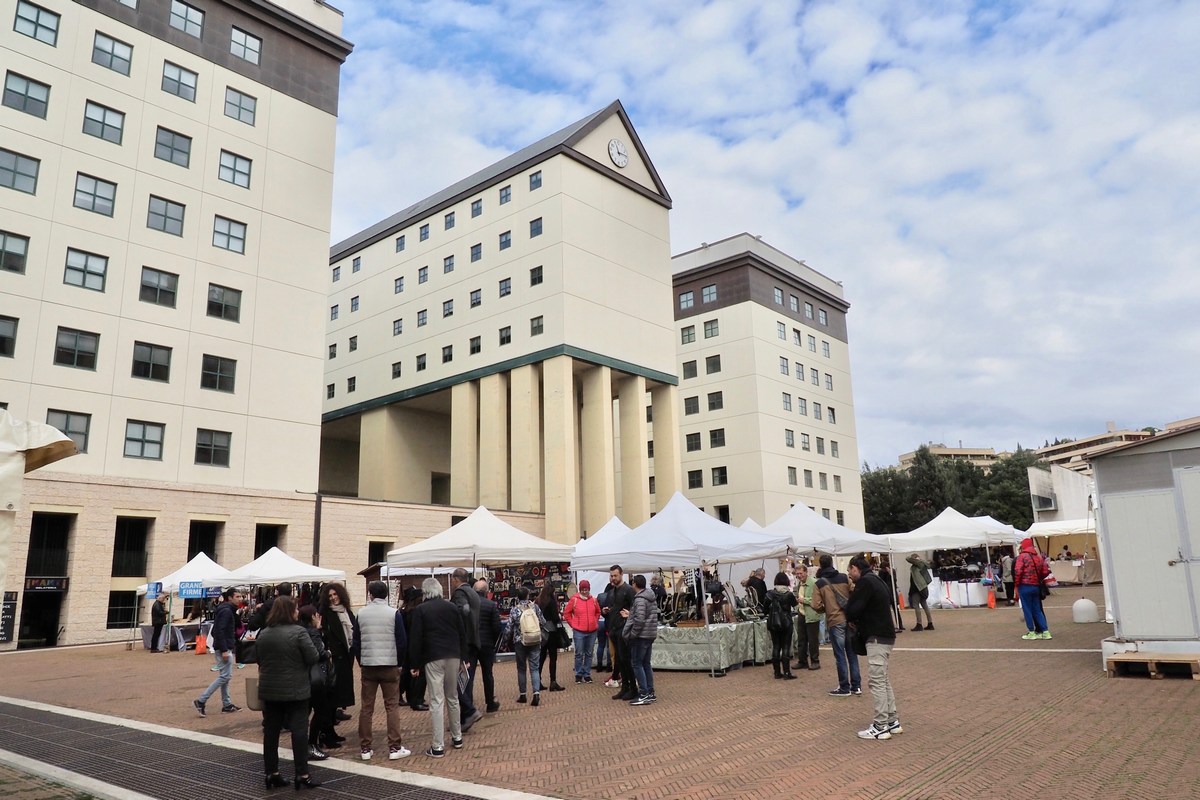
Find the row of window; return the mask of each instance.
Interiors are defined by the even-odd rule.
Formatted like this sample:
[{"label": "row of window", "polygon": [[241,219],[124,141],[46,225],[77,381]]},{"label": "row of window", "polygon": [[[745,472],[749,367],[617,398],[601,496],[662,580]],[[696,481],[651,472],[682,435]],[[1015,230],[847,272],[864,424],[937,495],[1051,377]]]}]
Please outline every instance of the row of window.
[{"label": "row of window", "polygon": [[[829,491],[829,474],[824,472],[817,473],[818,482],[816,487],[814,487],[814,471],[806,468],[803,472],[804,488],[819,488],[819,490]],[[788,465],[787,470],[788,485],[798,486],[798,472],[796,467]],[[833,474],[832,479],[833,491],[837,493],[843,492],[841,475]]]},{"label": "row of window", "polygon": [[[702,435],[699,431],[685,434],[685,452],[692,452],[700,451],[702,446]],[[714,448],[725,447],[725,429],[723,428],[709,430],[709,448]],[[648,442],[649,457],[653,457],[653,442]]]},{"label": "row of window", "polygon": [[[503,205],[511,202],[512,194],[511,183],[498,188],[498,205]],[[470,213],[472,219],[483,215],[483,197],[473,199],[470,205]],[[539,169],[528,176],[530,192],[542,187],[542,174]],[[456,224],[456,211],[449,211],[443,215],[443,230],[452,230]],[[431,223],[426,222],[419,225],[418,230],[418,238],[421,243],[429,240]],[[396,252],[403,252],[406,248],[406,234],[396,236],[394,242]],[[531,222],[531,236],[540,235],[541,231],[541,218]],[[478,244],[472,247],[472,261],[479,260],[476,256],[476,248],[482,248]],[[501,249],[506,249],[508,245],[503,243],[506,234],[501,234],[502,240]],[[533,233],[535,221],[537,225],[537,234]]]},{"label": "row of window", "polygon": [[[779,373],[786,376],[791,374],[791,363],[787,356],[779,356]],[[811,384],[817,386],[821,386],[821,372],[816,368],[810,368],[809,373]],[[804,367],[801,362],[794,362],[795,374],[798,380],[804,381],[805,377]],[[824,373],[824,386],[826,390],[832,391],[834,387],[832,374]]]},{"label": "row of window", "polygon": [[[722,486],[728,484],[728,474],[726,466],[717,466],[710,469],[710,486]],[[704,475],[703,470],[698,469],[687,471],[687,489],[699,489],[704,488]]]},{"label": "row of window", "polygon": [[[800,450],[807,451],[812,451],[812,438],[809,433],[800,432]],[[796,444],[795,432],[791,429],[784,429],[784,447],[795,448]],[[824,437],[817,436],[816,441],[816,454],[821,455],[826,455],[826,441]],[[829,440],[829,454],[835,458],[840,458],[839,442],[835,440]]]},{"label": "row of window", "polygon": [[[788,298],[788,308],[794,313],[800,314],[800,303],[799,299],[796,295],[792,294]],[[775,287],[773,291],[773,298],[776,305],[784,306],[784,293],[781,287]],[[818,308],[816,311],[816,320],[822,326],[828,326],[828,315],[826,310]],[[814,320],[814,307],[812,303],[804,302],[804,317],[809,320]]]},{"label": "row of window", "polygon": [[[717,298],[717,284],[713,284],[702,287],[701,292],[701,297],[702,303],[706,304],[716,302]],[[690,290],[679,293],[679,306],[680,310],[691,309],[694,305],[694,292]]]},{"label": "row of window", "polygon": [[[126,458],[162,460],[165,437],[165,424],[143,420],[127,419],[126,424],[123,454]],[[232,436],[230,432],[199,428],[196,432],[194,464],[229,467]],[[88,453],[92,414],[75,411],[49,409],[47,415],[47,424],[57,429],[74,441],[80,453]]]},{"label": "row of window", "polygon": [[[777,321],[777,335],[780,340],[787,341],[787,325],[781,321]],[[792,343],[796,346],[802,346],[802,332],[798,329],[792,327],[791,332]],[[817,352],[817,338],[810,334],[806,334],[808,351]],[[831,354],[831,346],[829,340],[821,340],[821,350],[822,356],[829,358]]]},{"label": "row of window", "polygon": [[[812,405],[812,417],[819,421],[827,418],[829,424],[837,424],[836,408],[832,406],[823,407],[821,403],[815,401]],[[797,413],[802,416],[809,416],[809,404],[807,399],[802,397],[795,397],[795,405]],[[783,410],[789,412],[793,411],[793,399],[791,394],[783,391],[782,396]]]}]

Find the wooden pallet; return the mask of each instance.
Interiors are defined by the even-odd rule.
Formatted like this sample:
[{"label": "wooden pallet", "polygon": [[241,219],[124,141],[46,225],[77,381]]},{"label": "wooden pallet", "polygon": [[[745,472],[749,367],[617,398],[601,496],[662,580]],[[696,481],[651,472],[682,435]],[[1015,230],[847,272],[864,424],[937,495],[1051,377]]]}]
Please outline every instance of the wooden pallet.
[{"label": "wooden pallet", "polygon": [[1168,665],[1190,667],[1190,677],[1194,680],[1200,680],[1200,654],[1177,654],[1146,652],[1128,652],[1110,656],[1106,662],[1108,677],[1114,677],[1147,674],[1153,679],[1161,679],[1168,675],[1186,676],[1187,672],[1181,669],[1169,669]]}]

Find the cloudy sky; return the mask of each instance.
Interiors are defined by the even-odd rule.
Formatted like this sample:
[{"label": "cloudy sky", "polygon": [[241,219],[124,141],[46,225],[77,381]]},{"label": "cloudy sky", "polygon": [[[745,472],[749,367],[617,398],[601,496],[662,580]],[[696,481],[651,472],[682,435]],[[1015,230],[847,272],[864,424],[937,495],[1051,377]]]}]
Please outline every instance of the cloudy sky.
[{"label": "cloudy sky", "polygon": [[1134,429],[1200,414],[1200,46],[1200,3],[1082,0],[869,2],[642,0],[623,2],[558,0],[333,0],[345,13],[345,36],[357,45],[343,72],[333,226],[336,241],[620,98],[675,202],[671,218],[673,253],[747,230],[845,284],[861,459],[878,466],[926,441],[1005,449],[1103,432],[1107,420]]}]

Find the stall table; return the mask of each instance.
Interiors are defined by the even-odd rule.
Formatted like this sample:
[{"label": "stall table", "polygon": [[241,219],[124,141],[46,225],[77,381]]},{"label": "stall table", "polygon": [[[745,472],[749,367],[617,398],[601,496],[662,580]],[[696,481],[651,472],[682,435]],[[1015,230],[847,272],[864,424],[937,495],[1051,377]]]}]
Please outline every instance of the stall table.
[{"label": "stall table", "polygon": [[748,622],[715,624],[711,625],[712,642],[710,647],[708,628],[702,627],[659,627],[651,658],[651,667],[656,670],[706,671],[712,669],[723,670],[739,667],[746,663],[761,664],[769,660],[771,651],[770,636],[764,619]]},{"label": "stall table", "polygon": [[[212,627],[212,621],[199,622],[173,623],[167,626],[170,630],[167,641],[171,643],[168,649],[181,651],[186,650],[188,645],[194,643],[198,635],[202,633],[207,637]],[[150,624],[142,624],[140,628],[144,649],[150,649],[154,626]]]},{"label": "stall table", "polygon": [[1102,579],[1100,564],[1099,560],[1093,559],[1068,561],[1064,560],[1049,561],[1049,565],[1053,574],[1059,583],[1086,585],[1092,583],[1101,583]]}]

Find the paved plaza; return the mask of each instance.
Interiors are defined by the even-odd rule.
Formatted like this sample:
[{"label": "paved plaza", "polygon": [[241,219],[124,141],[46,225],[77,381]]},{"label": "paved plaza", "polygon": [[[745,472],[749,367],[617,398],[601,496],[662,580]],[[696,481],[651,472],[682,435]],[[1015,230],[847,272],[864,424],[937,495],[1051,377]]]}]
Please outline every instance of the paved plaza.
[{"label": "paved plaza", "polygon": [[[1072,624],[1070,604],[1081,596],[1102,603],[1100,587],[1058,589],[1047,604],[1054,640],[1027,642],[1018,608],[948,610],[935,613],[936,631],[901,634],[893,657],[892,676],[905,733],[883,742],[858,740],[854,734],[871,720],[871,697],[834,698],[825,693],[837,683],[831,653],[825,648],[822,671],[800,673],[798,681],[773,681],[769,667],[746,667],[715,679],[704,673],[657,672],[658,704],[638,708],[610,700],[613,690],[570,683],[572,654],[559,654],[560,679],[568,691],[544,694],[540,708],[517,704],[513,663],[497,665],[497,686],[502,709],[481,721],[466,735],[466,748],[437,761],[420,755],[430,740],[428,714],[401,710],[406,743],[417,754],[396,763],[377,758],[373,764],[401,779],[431,776],[453,779],[464,796],[497,797],[494,787],[559,798],[791,798],[800,793],[831,797],[942,798],[993,795],[1010,797],[1117,798],[1200,795],[1200,682],[1185,679],[1107,678],[1101,667],[1100,642],[1112,626]],[[204,742],[232,742],[236,749],[214,750],[244,758],[260,740],[260,716],[250,711],[198,718],[189,703],[211,679],[210,658],[188,654],[154,655],[116,645],[11,654],[0,657],[5,697],[92,712],[203,735]],[[234,701],[242,705],[250,666],[234,675]],[[325,763],[358,769],[356,746]],[[377,752],[385,743],[381,708],[375,717]],[[35,787],[16,797],[75,797],[71,791],[52,796]],[[328,779],[335,771],[319,764],[313,774]],[[3,716],[3,726],[22,724],[18,718]],[[340,728],[345,735],[355,731],[353,720]],[[17,780],[4,770],[0,782]]]}]

